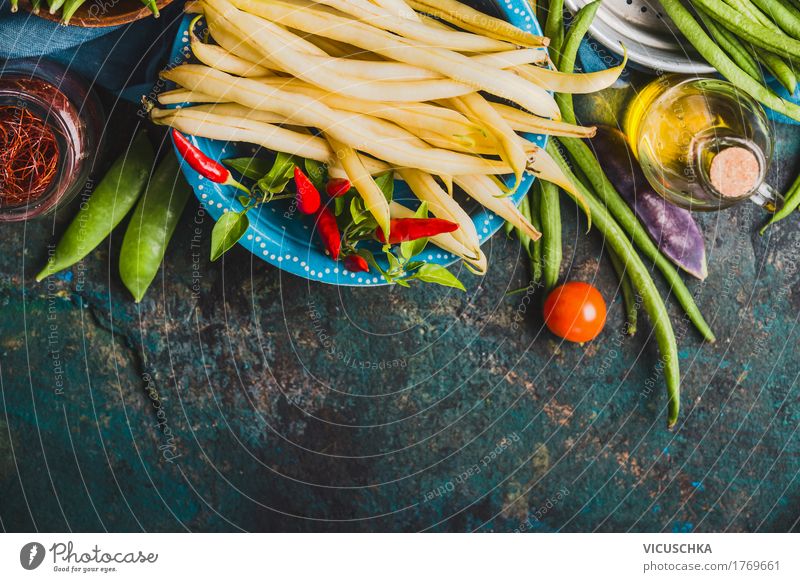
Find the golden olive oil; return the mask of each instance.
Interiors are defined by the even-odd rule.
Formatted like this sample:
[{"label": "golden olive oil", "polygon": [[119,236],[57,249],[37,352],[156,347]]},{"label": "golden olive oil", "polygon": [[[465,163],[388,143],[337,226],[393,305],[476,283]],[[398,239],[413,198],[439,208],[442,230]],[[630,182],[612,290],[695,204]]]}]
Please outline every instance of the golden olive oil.
[{"label": "golden olive oil", "polygon": [[[720,209],[752,196],[762,183],[771,151],[771,145],[766,118],[760,106],[729,83],[715,79],[689,78],[677,75],[666,75],[645,86],[630,105],[625,116],[624,127],[633,151],[654,189],[667,199],[679,205],[697,210]],[[717,158],[725,150],[725,155]]]}]

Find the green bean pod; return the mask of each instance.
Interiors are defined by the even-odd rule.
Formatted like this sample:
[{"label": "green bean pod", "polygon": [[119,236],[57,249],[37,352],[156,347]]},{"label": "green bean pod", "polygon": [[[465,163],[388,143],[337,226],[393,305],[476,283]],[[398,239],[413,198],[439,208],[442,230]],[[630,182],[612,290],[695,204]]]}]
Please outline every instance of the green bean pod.
[{"label": "green bean pod", "polygon": [[787,192],[784,197],[784,205],[775,213],[767,224],[759,231],[762,236],[767,229],[767,228],[777,222],[784,219],[792,214],[800,205],[800,176],[798,176]]},{"label": "green bean pod", "polygon": [[153,174],[144,193],[139,200],[124,237],[120,253],[119,270],[122,281],[137,303],[141,300],[154,279],[163,260],[166,250],[191,193],[191,189],[181,174],[179,162],[173,153],[169,152]]},{"label": "green bean pod", "polygon": [[[692,15],[683,5],[681,0],[663,0],[661,4],[665,11],[684,35],[707,61],[732,83],[766,106],[800,122],[800,106],[784,100],[745,73],[738,65],[729,58],[705,32]],[[777,36],[761,26],[763,35]],[[700,6],[713,12],[714,8],[705,4]],[[741,39],[754,43],[749,36]],[[730,29],[735,34],[736,30]]]},{"label": "green bean pod", "polygon": [[[588,32],[590,26],[603,0],[596,0],[581,8],[577,13],[574,20],[565,37],[558,65],[558,70],[565,73],[573,73],[578,50],[583,39]],[[555,95],[555,99],[561,110],[563,120],[569,123],[576,123],[573,105],[573,99],[571,94],[560,93]]]},{"label": "green bean pod", "polygon": [[[738,12],[720,0],[694,0],[694,4],[698,5],[709,13],[720,23],[742,39],[776,54],[788,56],[795,59],[800,58],[800,41],[780,32],[772,30],[768,27],[753,21],[745,14]],[[668,4],[673,6],[680,0],[668,0]],[[694,35],[686,37],[690,42],[694,41]],[[695,19],[687,12],[690,19]],[[680,28],[681,24],[675,23]]]},{"label": "green bean pod", "polygon": [[725,3],[742,14],[746,16],[753,21],[763,26],[771,29],[777,32],[780,32],[780,28],[765,14],[754,4],[749,0],[724,0]]},{"label": "green bean pod", "polygon": [[[715,337],[696,305],[691,294],[675,268],[659,250],[626,202],[616,190],[608,179],[598,161],[589,148],[582,140],[575,138],[558,138],[570,154],[578,169],[601,198],[616,219],[646,256],[656,264],[672,287],[676,297],[693,323],[708,342],[715,342]],[[599,5],[599,1],[587,5],[579,12],[565,42],[563,64],[572,70],[580,41],[586,33]],[[571,95],[556,95],[564,121],[575,123],[576,119]],[[547,262],[545,262],[545,282],[547,283]],[[543,223],[543,237],[546,245],[545,225]],[[547,261],[547,254],[545,250],[545,261]]]},{"label": "green bean pod", "polygon": [[32,9],[32,13],[37,15],[40,13],[41,5],[41,0],[32,0],[31,3]]},{"label": "green bean pod", "polygon": [[718,44],[742,70],[756,80],[761,81],[762,77],[758,63],[754,57],[735,35],[714,21],[705,11],[698,9],[697,12],[702,22],[713,38]]},{"label": "green bean pod", "polygon": [[86,202],[82,206],[66,230],[46,265],[36,277],[36,281],[40,281],[49,276],[73,265],[85,257],[103,241],[127,214],[135,204],[146,184],[154,159],[153,149],[145,133],[141,131],[130,145],[127,151],[115,162]]},{"label": "green bean pod", "polygon": [[784,31],[796,39],[800,38],[800,15],[797,10],[779,0],[752,0],[765,14],[770,15],[774,22]]},{"label": "green bean pod", "polygon": [[[534,286],[538,286],[541,281],[543,276],[542,263],[542,244],[541,238],[530,242],[531,278]],[[540,219],[541,211],[541,181],[536,181],[528,194],[530,209],[531,223],[535,228],[541,232],[541,223]]]},{"label": "green bean pod", "polygon": [[[530,247],[532,240],[526,233],[519,229],[514,228],[514,231],[521,245],[530,258]],[[521,201],[518,208],[519,212],[531,223],[531,213],[529,201],[526,195]]]},{"label": "green bean pod", "polygon": [[626,318],[626,325],[625,332],[630,336],[635,335],[637,329],[638,311],[638,306],[636,300],[636,295],[629,277],[627,273],[627,267],[622,261],[615,251],[609,250],[609,259],[620,283],[620,288],[623,298],[623,302]]},{"label": "green bean pod", "polygon": [[556,286],[559,278],[563,256],[562,239],[562,232],[559,187],[549,182],[541,181],[540,220],[541,220],[542,244],[543,280],[545,291],[548,292]]},{"label": "green bean pod", "polygon": [[551,59],[557,68],[560,58],[561,48],[564,38],[564,32],[563,15],[564,5],[563,0],[551,0],[548,4],[547,17],[545,24],[544,33],[550,40],[548,51]]},{"label": "green bean pod", "polygon": [[[572,174],[570,167],[553,141],[549,141],[547,150],[566,176],[572,179],[585,200],[591,213],[593,226],[602,234],[606,242],[617,255],[627,260],[627,272],[633,285],[641,296],[644,309],[651,321],[664,365],[664,374],[668,397],[668,411],[667,420],[668,428],[672,428],[676,423],[680,412],[680,374],[677,343],[666,307],[652,278],[648,269],[639,256],[625,233],[608,211],[605,205]],[[575,198],[574,194],[568,193],[571,197]]]},{"label": "green bean pod", "polygon": [[629,206],[608,179],[596,158],[584,142],[576,138],[558,138],[574,162],[583,172],[593,189],[629,236],[646,257],[651,260],[662,273],[671,287],[673,292],[689,318],[706,340],[713,343],[717,340],[703,317],[692,296],[673,264],[659,250]]}]

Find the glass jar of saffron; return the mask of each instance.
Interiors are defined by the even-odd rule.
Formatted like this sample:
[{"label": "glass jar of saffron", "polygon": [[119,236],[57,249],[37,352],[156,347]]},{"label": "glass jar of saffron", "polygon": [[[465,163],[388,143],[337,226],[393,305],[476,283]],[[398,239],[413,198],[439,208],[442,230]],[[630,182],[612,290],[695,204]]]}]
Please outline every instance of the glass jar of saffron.
[{"label": "glass jar of saffron", "polygon": [[9,61],[0,67],[0,222],[21,221],[48,214],[72,200],[78,192],[86,188],[94,158],[99,149],[104,123],[102,106],[84,81],[58,64],[43,60],[25,59]]}]

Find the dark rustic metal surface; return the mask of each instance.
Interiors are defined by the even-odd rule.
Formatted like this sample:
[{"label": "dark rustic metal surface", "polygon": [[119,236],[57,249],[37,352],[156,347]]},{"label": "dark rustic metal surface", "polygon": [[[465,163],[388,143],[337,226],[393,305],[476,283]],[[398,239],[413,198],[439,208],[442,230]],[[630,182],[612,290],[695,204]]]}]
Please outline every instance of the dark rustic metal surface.
[{"label": "dark rustic metal surface", "polygon": [[[517,244],[498,234],[486,246],[491,271],[482,279],[461,271],[467,294],[433,287],[359,289],[330,287],[287,276],[237,248],[216,265],[208,262],[211,223],[193,201],[183,217],[156,283],[140,306],[133,303],[119,282],[116,257],[123,229],[74,269],[38,285],[32,279],[73,208],[53,219],[3,226],[0,266],[0,524],[4,530],[218,531],[222,530],[379,531],[785,531],[797,528],[800,460],[797,335],[800,232],[796,215],[760,238],[756,230],[766,217],[755,204],[701,217],[708,245],[709,278],[689,283],[720,341],[704,346],[671,301],[670,309],[680,341],[684,408],[676,431],[665,430],[665,397],[656,348],[646,322],[634,339],[622,336],[621,301],[613,273],[601,252],[603,242],[565,202],[565,267],[561,277],[594,281],[610,302],[610,322],[600,339],[584,346],[560,344],[543,327],[537,297],[504,294],[527,283],[527,268]],[[773,182],[782,187],[798,172],[798,128],[780,126]],[[583,104],[592,117],[608,116],[608,104],[620,100],[613,92]]]}]

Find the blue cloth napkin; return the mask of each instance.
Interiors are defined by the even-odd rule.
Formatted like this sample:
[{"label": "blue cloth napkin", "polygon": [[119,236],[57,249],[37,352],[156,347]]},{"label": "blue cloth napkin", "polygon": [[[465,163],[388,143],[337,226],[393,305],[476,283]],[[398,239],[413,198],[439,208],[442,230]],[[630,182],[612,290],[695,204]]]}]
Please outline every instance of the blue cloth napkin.
[{"label": "blue cloth napkin", "polygon": [[59,62],[96,84],[134,103],[150,91],[164,65],[182,15],[183,2],[174,2],[161,11],[161,18],[146,18],[124,26],[101,28],[85,28],[60,25],[22,11],[12,14],[7,0],[0,0],[0,59],[5,60],[20,58],[42,57]]}]

